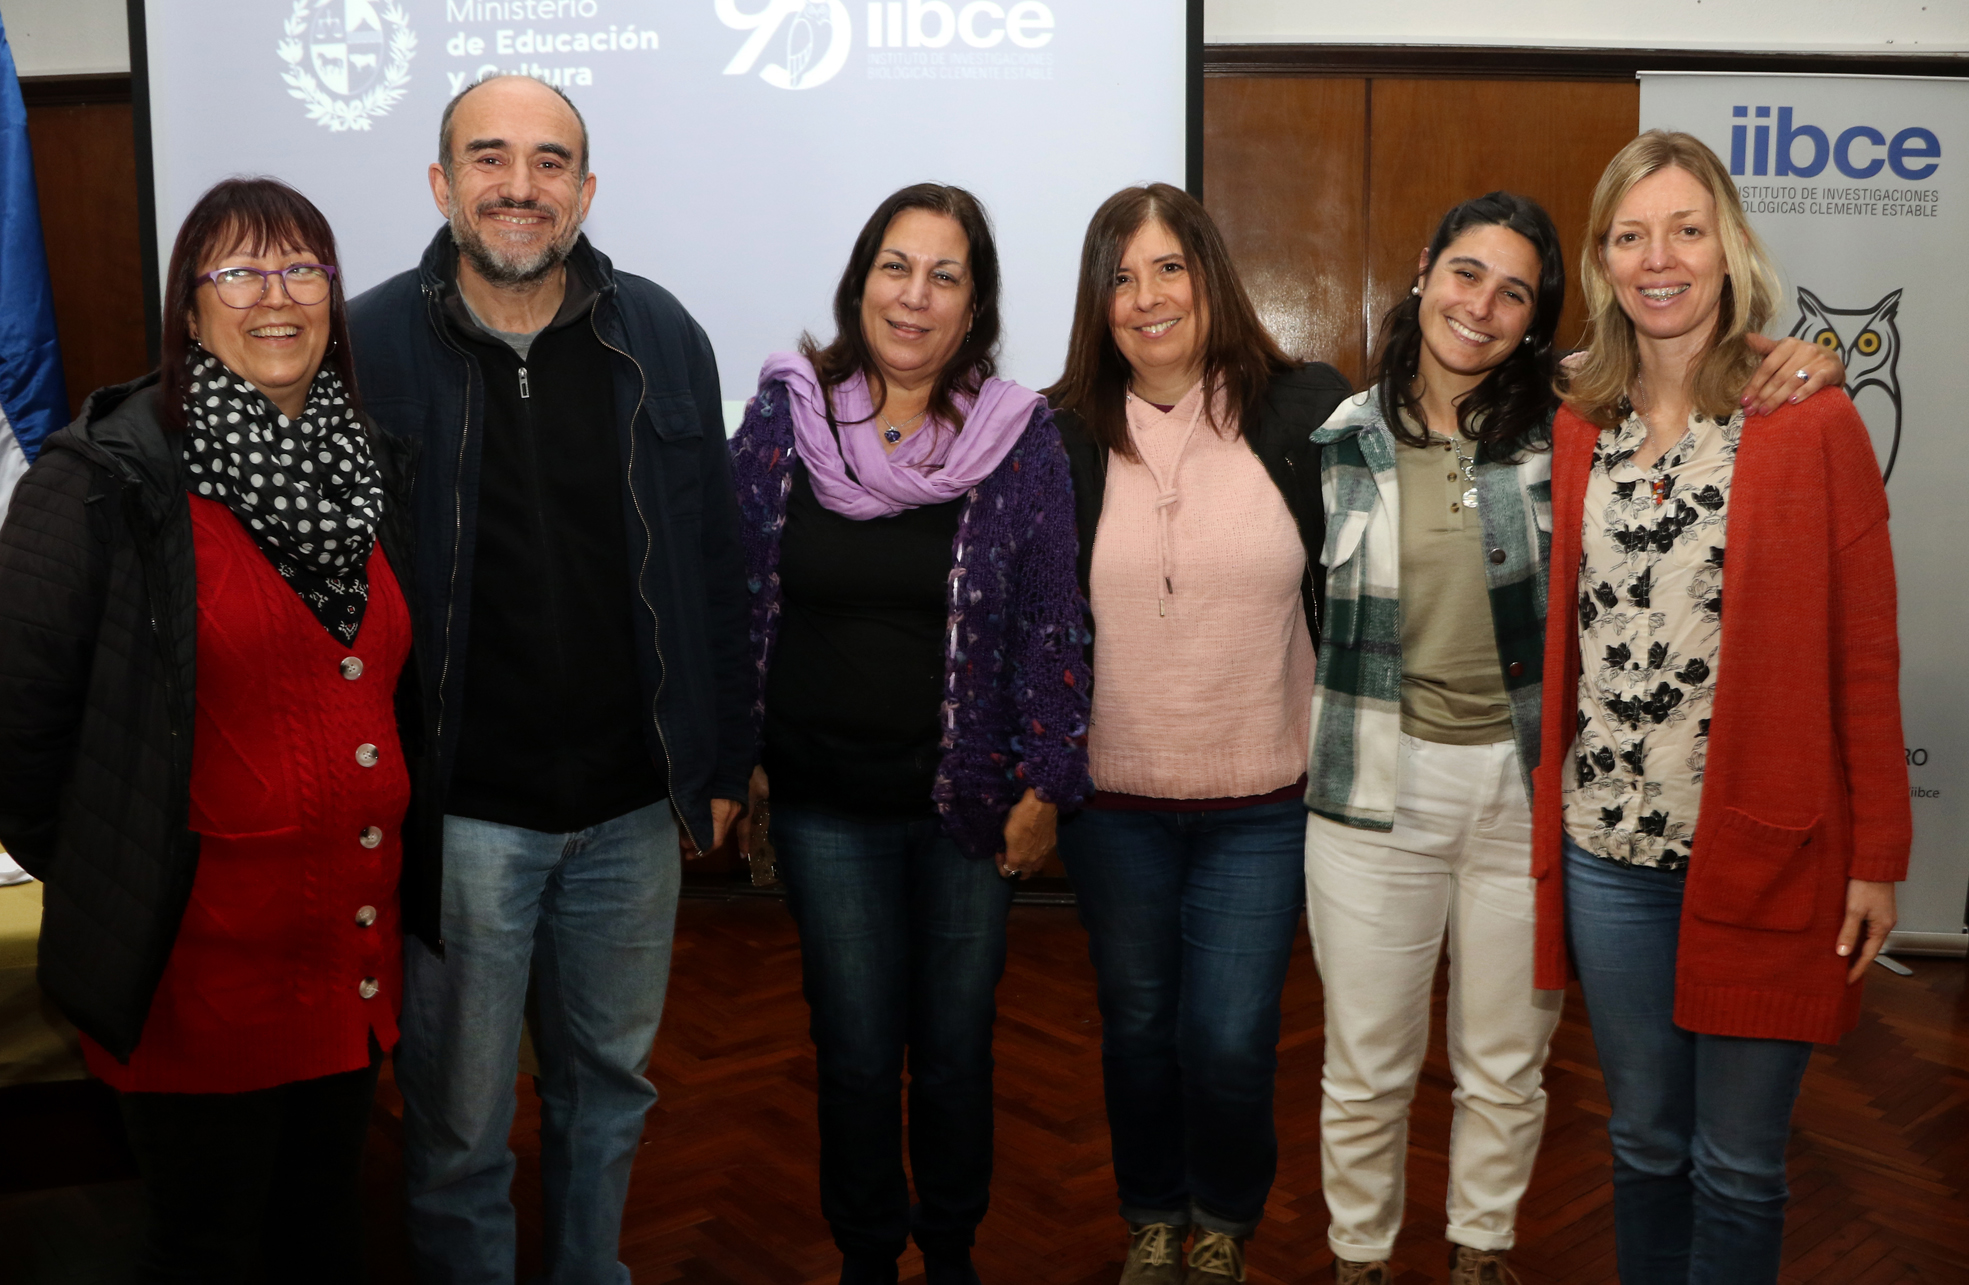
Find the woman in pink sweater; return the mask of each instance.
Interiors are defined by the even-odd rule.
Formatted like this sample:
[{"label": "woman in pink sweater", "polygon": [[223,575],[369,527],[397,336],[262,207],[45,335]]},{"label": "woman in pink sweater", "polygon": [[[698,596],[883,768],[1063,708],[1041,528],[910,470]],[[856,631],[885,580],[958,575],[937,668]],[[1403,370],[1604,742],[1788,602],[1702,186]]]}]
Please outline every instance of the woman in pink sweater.
[{"label": "woman in pink sweater", "polygon": [[[1123,1283],[1243,1281],[1243,1244],[1259,1223],[1277,1162],[1272,1103],[1281,992],[1303,901],[1303,791],[1314,658],[1315,578],[1307,576],[1323,538],[1318,462],[1309,437],[1350,389],[1332,367],[1290,362],[1263,329],[1209,215],[1183,191],[1160,184],[1120,191],[1097,211],[1086,235],[1066,375],[1048,394],[1073,466],[1082,586],[1091,603],[1094,686],[1088,750],[1096,795],[1059,833],[1099,980],[1105,1088],[1121,1210],[1132,1236]],[[1177,1259],[1193,1228],[1187,1278]]]}]

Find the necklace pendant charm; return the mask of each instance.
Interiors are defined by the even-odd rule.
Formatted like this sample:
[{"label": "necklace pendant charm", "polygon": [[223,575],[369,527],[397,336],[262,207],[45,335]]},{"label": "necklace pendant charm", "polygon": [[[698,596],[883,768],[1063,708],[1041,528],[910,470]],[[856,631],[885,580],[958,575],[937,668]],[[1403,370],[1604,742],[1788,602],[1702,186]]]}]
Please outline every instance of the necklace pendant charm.
[{"label": "necklace pendant charm", "polygon": [[1653,503],[1658,507],[1664,504],[1668,497],[1670,482],[1669,478],[1665,476],[1653,479],[1650,484]]},{"label": "necklace pendant charm", "polygon": [[892,445],[898,443],[902,438],[901,429],[890,427],[884,430],[882,434],[884,440]]},{"label": "necklace pendant charm", "polygon": [[1478,507],[1478,491],[1474,486],[1463,492],[1462,503],[1465,508],[1474,509]]}]

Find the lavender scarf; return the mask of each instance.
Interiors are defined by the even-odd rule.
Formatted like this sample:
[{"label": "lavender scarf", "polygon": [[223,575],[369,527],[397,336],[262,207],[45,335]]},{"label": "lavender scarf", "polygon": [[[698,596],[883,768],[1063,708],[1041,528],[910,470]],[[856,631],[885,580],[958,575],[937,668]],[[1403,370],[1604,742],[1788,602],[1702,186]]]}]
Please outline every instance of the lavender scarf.
[{"label": "lavender scarf", "polygon": [[826,395],[809,360],[796,353],[775,353],[764,362],[759,382],[783,381],[788,391],[797,451],[805,465],[817,498],[830,511],[861,521],[960,498],[992,474],[1017,443],[1043,399],[1037,394],[1005,379],[987,379],[974,400],[959,400],[965,423],[960,433],[939,422],[929,422],[890,452],[883,451],[865,378],[858,374],[833,389],[836,432],[828,423]]}]

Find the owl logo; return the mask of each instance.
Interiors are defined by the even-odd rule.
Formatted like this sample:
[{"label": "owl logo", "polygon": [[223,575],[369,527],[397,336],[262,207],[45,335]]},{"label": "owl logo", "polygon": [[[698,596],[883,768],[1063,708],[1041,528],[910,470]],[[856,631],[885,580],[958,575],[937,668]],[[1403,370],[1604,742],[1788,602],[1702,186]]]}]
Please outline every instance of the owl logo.
[{"label": "owl logo", "polygon": [[[1833,351],[1843,360],[1847,373],[1846,391],[1860,409],[1873,437],[1877,455],[1882,459],[1883,482],[1891,477],[1900,444],[1902,397],[1897,370],[1899,351],[1897,312],[1903,289],[1896,289],[1874,304],[1857,310],[1828,307],[1811,291],[1800,286],[1797,291],[1800,316],[1790,333]],[[1861,393],[1868,389],[1880,389],[1889,404],[1881,407],[1877,396],[1861,403]]]}]

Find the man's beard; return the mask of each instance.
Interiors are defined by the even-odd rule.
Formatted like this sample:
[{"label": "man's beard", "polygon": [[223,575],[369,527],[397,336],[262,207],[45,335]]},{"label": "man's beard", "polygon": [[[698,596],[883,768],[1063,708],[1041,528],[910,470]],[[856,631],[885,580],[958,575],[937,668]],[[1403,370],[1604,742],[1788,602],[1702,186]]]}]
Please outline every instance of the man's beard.
[{"label": "man's beard", "polygon": [[[493,285],[508,287],[529,285],[539,281],[565,261],[581,231],[578,222],[571,223],[560,237],[524,258],[501,256],[465,217],[463,210],[454,204],[450,213],[450,224],[455,245],[481,277]],[[524,202],[502,199],[481,206],[478,212],[481,217],[494,210],[511,209],[553,214],[553,208],[540,202]]]}]

